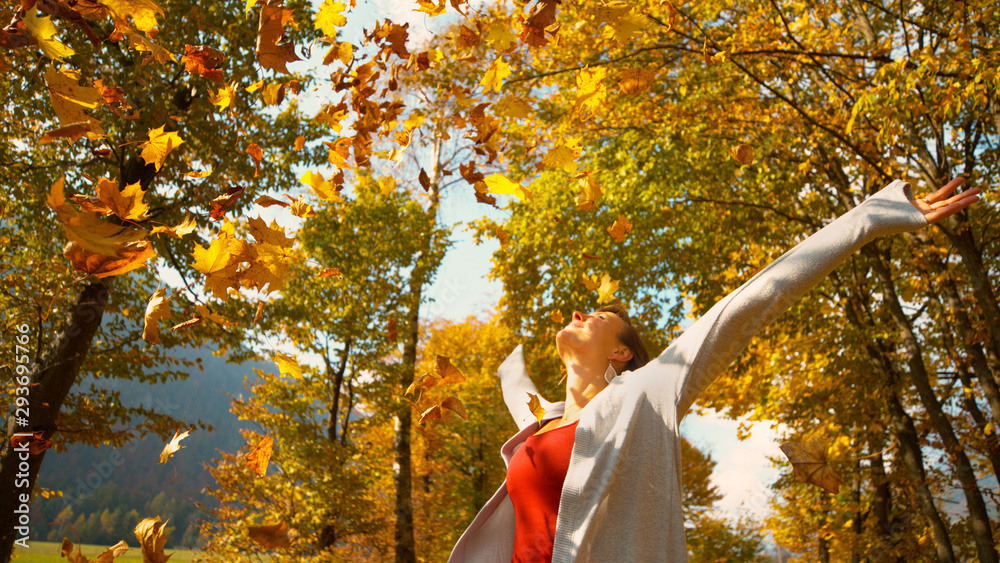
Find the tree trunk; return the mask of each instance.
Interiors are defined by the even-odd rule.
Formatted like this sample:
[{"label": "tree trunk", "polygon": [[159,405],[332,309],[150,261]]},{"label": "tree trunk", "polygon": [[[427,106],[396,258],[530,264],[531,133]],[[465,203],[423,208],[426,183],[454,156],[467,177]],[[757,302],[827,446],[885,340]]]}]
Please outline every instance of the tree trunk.
[{"label": "tree trunk", "polygon": [[994,546],[992,527],[984,500],[979,490],[975,472],[967,455],[951,424],[943,410],[930,382],[920,345],[911,324],[900,304],[888,266],[871,246],[865,253],[872,258],[871,263],[880,281],[884,296],[884,302],[900,332],[909,368],[907,373],[925,408],[932,425],[940,436],[964,493],[968,507],[970,527],[981,563],[998,563],[998,555]]},{"label": "tree trunk", "polygon": [[[919,438],[912,420],[903,407],[897,391],[900,377],[889,359],[889,352],[886,345],[877,339],[866,344],[865,348],[874,368],[882,373],[888,383],[885,387],[886,393],[886,405],[889,413],[891,433],[899,445],[903,466],[913,482],[913,488],[920,510],[927,522],[935,547],[935,555],[937,563],[955,563],[955,555],[947,527],[934,502],[933,496],[927,484]],[[849,302],[845,310],[848,320],[857,327],[864,329],[866,325],[862,320],[862,311],[867,311],[858,293],[849,293]]]},{"label": "tree trunk", "polygon": [[[19,515],[13,512],[21,507],[23,495],[30,495],[46,452],[31,455],[12,449],[10,438],[16,432],[30,432],[41,431],[43,439],[50,439],[56,429],[56,423],[62,404],[75,383],[94,337],[100,326],[109,294],[108,287],[97,280],[86,285],[78,295],[68,313],[62,330],[33,368],[29,381],[29,411],[26,423],[14,414],[8,422],[6,439],[0,446],[0,483],[5,484],[0,490],[0,506],[4,507],[0,515],[0,563],[10,563],[15,541],[27,535],[20,530]],[[34,528],[30,524],[25,528]]]}]

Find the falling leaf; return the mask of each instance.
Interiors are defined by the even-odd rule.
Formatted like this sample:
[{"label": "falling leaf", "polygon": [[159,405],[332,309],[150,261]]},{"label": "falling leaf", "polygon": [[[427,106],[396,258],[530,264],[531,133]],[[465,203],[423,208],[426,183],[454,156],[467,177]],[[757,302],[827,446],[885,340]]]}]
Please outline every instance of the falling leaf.
[{"label": "falling leaf", "polygon": [[338,190],[321,174],[310,171],[306,171],[304,175],[300,178],[301,182],[311,187],[316,195],[322,199],[328,201],[345,202],[339,194]]},{"label": "falling leaf", "polygon": [[305,140],[305,136],[298,136],[295,140],[293,148],[294,152],[300,152],[304,148]]},{"label": "falling leaf", "polygon": [[210,216],[212,220],[219,220],[223,216],[225,212],[233,206],[238,198],[244,193],[244,188],[238,185],[227,189],[226,193],[211,200],[210,203],[211,209]]},{"label": "falling leaf", "polygon": [[213,94],[210,90],[208,95],[210,103],[218,107],[220,111],[230,108],[234,108],[233,101],[236,96],[237,83],[232,83],[227,86],[223,86],[214,93]]},{"label": "falling leaf", "polygon": [[623,95],[634,96],[650,89],[650,85],[655,81],[656,75],[655,69],[626,69],[619,74],[618,78],[619,80],[618,85]]},{"label": "falling leaf", "polygon": [[598,293],[598,304],[608,303],[613,300],[613,295],[619,288],[619,282],[610,278],[609,274],[603,274],[600,285],[597,289]]},{"label": "falling leaf", "polygon": [[265,86],[261,94],[265,105],[272,106],[279,104],[284,100],[286,88],[286,83],[272,83]]},{"label": "falling leaf", "polygon": [[496,173],[482,179],[491,193],[502,195],[514,195],[523,201],[526,197],[530,197],[530,193],[519,184],[513,182],[500,173]]},{"label": "falling leaf", "polygon": [[286,63],[300,60],[291,41],[280,43],[284,37],[284,26],[292,20],[291,16],[292,11],[284,7],[283,0],[266,0],[261,10],[255,51],[262,66],[285,74],[289,74]]},{"label": "falling leaf", "polygon": [[287,208],[290,204],[267,195],[263,195],[257,198],[254,203],[263,207],[268,207],[276,205]]},{"label": "falling leaf", "polygon": [[218,314],[211,312],[206,305],[200,303],[196,305],[196,310],[200,318],[206,318],[222,326],[227,329],[234,327],[236,323]]},{"label": "falling leaf", "polygon": [[274,440],[269,434],[262,438],[258,444],[245,455],[243,464],[259,477],[264,477],[273,451],[273,446]]},{"label": "falling leaf", "polygon": [[502,59],[497,58],[490,66],[485,73],[479,83],[483,88],[484,92],[488,94],[491,90],[499,92],[502,86],[502,80],[511,74],[509,66]]},{"label": "falling leaf", "polygon": [[397,340],[398,333],[397,324],[397,318],[390,318],[387,324],[386,332],[387,338],[390,344],[395,344]]},{"label": "falling leaf", "polygon": [[597,181],[590,172],[586,175],[578,180],[578,185],[580,192],[577,196],[575,202],[579,210],[584,211],[595,208],[595,202],[602,197],[602,191]]},{"label": "falling leaf", "polygon": [[53,441],[44,438],[44,431],[35,431],[27,435],[23,432],[12,435],[9,440],[11,447],[15,449],[24,449],[24,444],[28,443],[28,451],[30,455],[35,455],[39,454],[53,446]]},{"label": "falling leaf", "polygon": [[314,277],[323,278],[337,276],[342,276],[341,272],[336,268],[326,268],[319,273]]},{"label": "falling leaf", "polygon": [[580,70],[580,72],[577,76],[577,89],[576,102],[582,104],[593,111],[598,109],[605,105],[607,91],[603,81],[606,75],[606,69],[602,67],[591,68],[587,67]]},{"label": "falling leaf", "polygon": [[259,301],[252,324],[255,325],[260,321],[263,315],[264,304],[265,305],[264,301]]},{"label": "falling leaf", "polygon": [[104,134],[97,120],[87,113],[87,110],[93,110],[101,106],[104,102],[104,98],[96,88],[80,85],[81,76],[79,72],[69,69],[56,70],[53,66],[46,66],[44,77],[46,86],[55,112],[61,126],[68,126],[84,122],[90,124],[90,131],[86,134],[89,139],[101,138]]},{"label": "falling leaf", "polygon": [[224,60],[224,54],[215,49],[204,45],[198,46],[193,46],[189,44],[185,46],[185,53],[181,59],[186,71],[195,75],[201,76],[215,82],[223,82],[223,70],[214,68]]},{"label": "falling leaf", "polygon": [[156,256],[155,251],[149,241],[126,242],[117,247],[115,256],[111,256],[89,251],[75,241],[68,242],[63,251],[63,256],[69,259],[75,271],[101,278],[124,274],[133,270],[143,267],[148,260]]},{"label": "falling leaf", "polygon": [[529,400],[527,404],[530,411],[535,417],[540,426],[545,414],[545,409],[541,406],[538,396],[528,392]]},{"label": "falling leaf", "polygon": [[461,400],[456,397],[449,397],[440,403],[441,408],[454,412],[464,420],[468,420],[468,415],[464,405]]},{"label": "falling leaf", "polygon": [[143,563],[167,563],[170,556],[164,554],[163,550],[166,542],[166,537],[162,535],[166,524],[159,516],[152,518],[145,518],[136,525],[134,532],[136,537],[140,543],[140,548],[142,555]]},{"label": "falling leaf", "polygon": [[253,160],[255,165],[255,171],[254,178],[258,177],[260,172],[260,164],[263,158],[263,152],[261,148],[255,143],[251,143],[246,150],[247,154],[249,154]]},{"label": "falling leaf", "polygon": [[445,0],[440,0],[438,3],[431,0],[416,0],[417,4],[420,8],[415,8],[414,11],[427,13],[428,17],[433,17],[445,13],[446,7]]},{"label": "falling leaf", "polygon": [[202,317],[195,315],[192,319],[179,323],[170,328],[171,332],[172,331],[182,330],[202,323],[203,321]]},{"label": "falling leaf", "polygon": [[565,145],[558,145],[547,152],[542,161],[547,167],[561,169],[571,174],[575,174],[577,169],[576,159],[579,157],[581,152],[579,148]]},{"label": "falling leaf", "polygon": [[827,439],[815,438],[804,443],[788,442],[781,444],[780,448],[789,460],[793,468],[793,475],[796,480],[818,486],[833,494],[838,493],[840,485],[844,484],[838,474],[828,465],[827,454]]},{"label": "falling leaf", "polygon": [[283,521],[278,524],[271,525],[251,526],[248,527],[248,534],[250,538],[266,549],[279,549],[291,547],[291,539],[288,533],[288,525]]},{"label": "falling leaf", "polygon": [[181,432],[177,430],[172,438],[165,446],[160,454],[158,463],[161,464],[166,463],[176,452],[185,447],[179,445],[179,442],[190,435],[190,431]]},{"label": "falling leaf", "polygon": [[613,225],[607,228],[607,232],[618,242],[621,243],[625,241],[627,235],[632,229],[632,223],[626,219],[623,215],[619,214]]},{"label": "falling leaf", "polygon": [[174,227],[169,227],[161,225],[156,226],[150,231],[150,235],[153,235],[162,233],[180,240],[183,236],[192,232],[197,228],[197,224],[190,216],[186,216],[184,220],[181,223]]},{"label": "falling leaf", "polygon": [[[89,559],[83,555],[81,550],[82,544],[77,546],[77,550],[75,554],[73,552],[73,544],[68,538],[64,537],[60,550],[60,555],[65,558],[71,563],[91,563]],[[129,546],[123,539],[113,546],[108,548],[103,552],[97,555],[95,563],[114,563],[115,558],[119,557],[128,551]]]},{"label": "falling leaf", "polygon": [[435,372],[441,379],[441,384],[456,383],[464,382],[465,378],[461,372],[451,364],[449,357],[437,355],[435,362]]},{"label": "falling leaf", "polygon": [[983,431],[984,435],[991,436],[995,434],[996,430],[994,422],[990,421],[984,426]]},{"label": "falling leaf", "polygon": [[138,145],[142,152],[140,155],[145,162],[154,164],[157,172],[161,169],[166,158],[169,153],[180,145],[185,142],[177,132],[164,132],[165,125],[158,128],[149,130],[148,135],[148,141],[143,142]]},{"label": "falling leaf", "polygon": [[212,171],[211,166],[206,170],[193,170],[184,174],[185,177],[196,179],[200,179],[205,178],[211,175]]},{"label": "falling leaf", "polygon": [[423,412],[419,418],[418,423],[422,424],[430,420],[441,420],[441,409],[440,405],[434,405],[428,409]]},{"label": "falling leaf", "polygon": [[300,379],[302,376],[302,368],[294,358],[281,353],[274,353],[274,359],[279,369],[279,373],[283,375],[288,375],[296,379]]},{"label": "falling leaf", "polygon": [[380,195],[385,196],[391,193],[397,187],[397,183],[395,179],[391,176],[384,176],[378,179],[378,185],[380,189]]},{"label": "falling leaf", "polygon": [[145,313],[143,331],[141,336],[143,340],[152,344],[159,344],[159,321],[162,319],[172,319],[172,315],[169,307],[169,300],[166,296],[166,292],[165,288],[159,288],[153,294],[148,301]]},{"label": "falling leaf", "polygon": [[109,211],[124,220],[141,221],[145,219],[149,208],[148,204],[143,202],[144,191],[139,182],[127,185],[123,190],[119,191],[117,182],[102,177],[98,182],[96,188],[98,199],[106,205]]},{"label": "falling leaf", "polygon": [[165,16],[164,9],[151,0],[100,0],[102,4],[110,10],[115,20],[126,22],[130,16],[136,27],[152,38],[156,36],[157,28],[156,14]]},{"label": "falling leaf", "polygon": [[742,165],[751,165],[754,161],[754,151],[751,146],[744,144],[733,147],[729,148],[730,156]]},{"label": "falling leaf", "polygon": [[27,30],[35,39],[38,45],[46,56],[52,59],[61,59],[75,54],[75,51],[62,43],[54,37],[58,30],[53,24],[50,17],[38,17],[36,8],[32,8],[25,14],[24,21]]},{"label": "falling leaf", "polygon": [[315,15],[315,29],[320,30],[328,37],[332,38],[336,38],[339,32],[338,28],[345,25],[347,21],[346,17],[341,13],[348,7],[342,2],[333,0],[325,0],[320,6]]},{"label": "falling leaf", "polygon": [[64,177],[60,177],[52,186],[47,197],[47,204],[55,210],[57,217],[70,241],[75,242],[90,252],[115,257],[123,245],[143,239],[146,234],[145,230],[102,221],[97,213],[89,212],[82,213],[66,203],[64,192]]},{"label": "falling leaf", "polygon": [[561,326],[564,322],[563,314],[559,311],[553,311],[550,315],[550,319],[556,324]]},{"label": "falling leaf", "polygon": [[510,238],[509,235],[503,227],[504,226],[497,226],[496,233],[501,245],[501,247],[505,247]]},{"label": "falling leaf", "polygon": [[67,138],[74,141],[84,136],[91,131],[92,126],[91,122],[78,122],[54,129],[45,132],[39,140],[39,144],[46,144],[57,138]]}]

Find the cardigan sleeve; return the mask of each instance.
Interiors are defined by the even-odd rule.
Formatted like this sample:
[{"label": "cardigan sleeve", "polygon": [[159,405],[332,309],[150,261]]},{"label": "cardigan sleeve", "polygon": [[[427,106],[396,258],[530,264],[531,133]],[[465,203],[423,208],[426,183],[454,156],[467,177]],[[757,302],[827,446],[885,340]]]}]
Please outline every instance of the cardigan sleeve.
[{"label": "cardigan sleeve", "polygon": [[523,352],[523,346],[519,344],[498,368],[497,375],[500,379],[503,397],[509,411],[517,426],[519,431],[537,421],[528,406],[529,402],[529,393],[538,396],[541,406],[547,411],[553,411],[556,405],[542,398],[527,372],[524,361]]},{"label": "cardigan sleeve", "polygon": [[915,230],[928,225],[923,215],[913,204],[909,183],[896,180],[858,206],[826,226],[780,257],[715,305],[663,351],[661,355],[636,372],[646,374],[635,379],[643,381],[648,393],[659,396],[660,401],[674,401],[677,414],[683,416],[706,387],[721,374],[744,348],[753,336],[791,306],[797,299],[822,280],[853,253],[879,236]]}]

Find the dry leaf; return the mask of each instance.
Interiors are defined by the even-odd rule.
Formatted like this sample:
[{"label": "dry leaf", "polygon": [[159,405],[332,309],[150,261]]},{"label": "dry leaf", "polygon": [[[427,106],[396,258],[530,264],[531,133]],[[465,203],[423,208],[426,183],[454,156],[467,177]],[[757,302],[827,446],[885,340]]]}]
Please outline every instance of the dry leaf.
[{"label": "dry leaf", "polygon": [[260,164],[263,158],[263,151],[256,143],[252,143],[247,147],[246,151],[251,157],[254,162],[255,166],[255,171],[254,178],[258,177],[260,172]]},{"label": "dry leaf", "polygon": [[397,340],[398,333],[397,322],[397,318],[392,318],[388,320],[386,332],[387,338],[390,344],[395,344]]},{"label": "dry leaf", "polygon": [[449,397],[442,401],[440,405],[442,409],[446,409],[454,412],[464,420],[468,420],[468,415],[464,405],[457,397]]},{"label": "dry leaf", "polygon": [[167,563],[170,556],[164,554],[163,550],[166,542],[166,537],[163,536],[163,529],[166,524],[159,516],[152,518],[146,518],[139,522],[134,531],[136,537],[140,543],[140,547],[143,559],[143,563]]},{"label": "dry leaf", "polygon": [[93,125],[89,122],[78,122],[54,129],[45,132],[38,142],[41,144],[46,144],[57,138],[67,138],[74,141],[84,136],[91,131]]},{"label": "dry leaf", "polygon": [[244,188],[238,185],[227,189],[226,193],[210,201],[211,211],[210,216],[213,220],[217,220],[221,218],[227,210],[233,206],[238,198],[244,193]]},{"label": "dry leaf", "polygon": [[291,41],[280,43],[284,37],[284,26],[291,21],[292,10],[284,8],[283,0],[266,0],[261,10],[255,51],[262,66],[285,74],[289,74],[286,64],[300,59],[295,52],[295,45]]},{"label": "dry leaf", "polygon": [[545,414],[545,409],[541,406],[538,396],[528,392],[529,400],[527,404],[531,413],[535,416],[539,424],[541,424]]},{"label": "dry leaf", "polygon": [[623,215],[619,214],[613,225],[607,228],[607,232],[619,243],[624,242],[628,233],[632,231],[632,223],[626,219]]},{"label": "dry leaf", "polygon": [[269,462],[273,452],[273,447],[274,439],[269,435],[265,435],[257,445],[244,456],[244,466],[251,470],[259,477],[264,477],[266,473]]},{"label": "dry leaf", "polygon": [[248,534],[250,538],[258,543],[266,549],[288,548],[291,544],[291,539],[289,536],[287,524],[283,521],[278,524],[271,525],[251,526],[248,527]]},{"label": "dry leaf", "polygon": [[176,452],[185,447],[179,445],[180,441],[189,436],[191,431],[180,432],[178,429],[172,439],[165,445],[160,455],[158,463],[161,464],[166,463]]},{"label": "dry leaf", "polygon": [[159,344],[159,320],[173,318],[169,309],[169,299],[166,298],[166,292],[165,288],[158,288],[149,299],[145,313],[142,339],[152,344]]},{"label": "dry leaf", "polygon": [[314,277],[323,278],[337,276],[342,276],[341,272],[336,268],[326,268],[319,273]]},{"label": "dry leaf", "polygon": [[754,161],[754,149],[750,146],[745,144],[741,144],[730,148],[729,151],[731,156],[742,165],[751,165]]},{"label": "dry leaf", "polygon": [[142,152],[140,156],[145,162],[154,164],[156,172],[160,171],[168,154],[185,142],[176,131],[164,132],[165,125],[158,128],[150,129],[148,133],[148,141],[143,142],[138,145]]},{"label": "dry leaf", "polygon": [[435,405],[422,413],[418,421],[418,423],[422,424],[427,421],[432,420],[441,420],[441,409],[440,405]]},{"label": "dry leaf", "polygon": [[452,365],[448,357],[437,355],[436,358],[435,372],[441,379],[441,384],[460,383],[464,381],[465,379],[462,373]]},{"label": "dry leaf", "polygon": [[781,444],[780,448],[789,460],[793,468],[793,475],[796,480],[818,486],[833,494],[838,492],[840,486],[844,484],[841,478],[828,464],[827,456],[828,440],[822,439],[813,439],[804,443],[788,442]]}]

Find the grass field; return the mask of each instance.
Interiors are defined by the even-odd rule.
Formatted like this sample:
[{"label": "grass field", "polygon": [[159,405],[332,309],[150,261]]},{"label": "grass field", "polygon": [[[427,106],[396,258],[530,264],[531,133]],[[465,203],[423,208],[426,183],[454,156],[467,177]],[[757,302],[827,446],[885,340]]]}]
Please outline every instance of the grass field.
[{"label": "grass field", "polygon": [[[60,556],[61,543],[49,542],[32,542],[28,544],[30,549],[16,549],[14,563],[58,563],[68,561]],[[142,563],[142,557],[136,540],[130,543],[130,549],[123,555],[115,559],[115,563]],[[175,550],[165,549],[164,552],[169,555],[174,554],[169,558],[170,563],[191,562],[196,552],[186,549],[179,549]],[[84,556],[91,560],[95,560],[97,555],[105,551],[108,546],[102,546],[83,544],[81,548]]]}]

